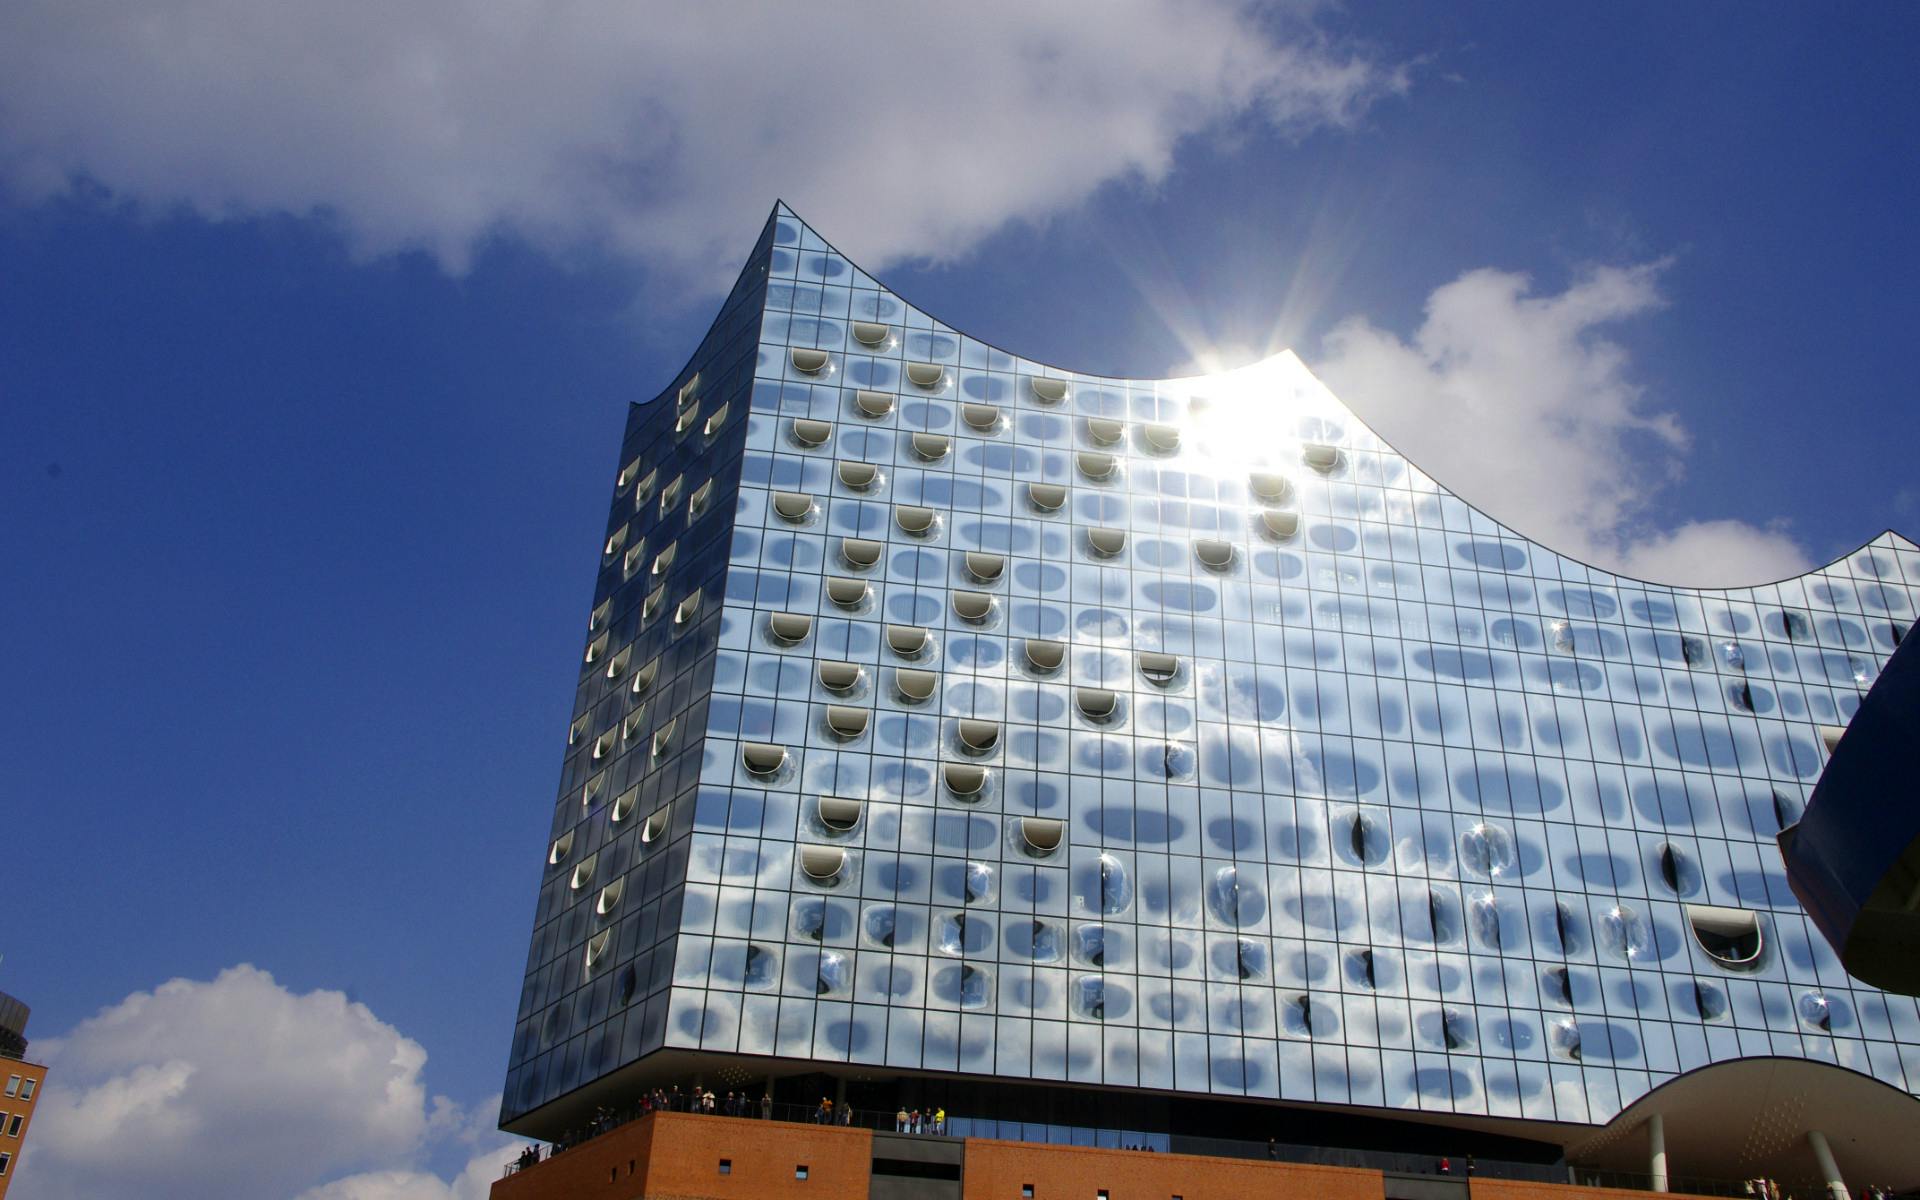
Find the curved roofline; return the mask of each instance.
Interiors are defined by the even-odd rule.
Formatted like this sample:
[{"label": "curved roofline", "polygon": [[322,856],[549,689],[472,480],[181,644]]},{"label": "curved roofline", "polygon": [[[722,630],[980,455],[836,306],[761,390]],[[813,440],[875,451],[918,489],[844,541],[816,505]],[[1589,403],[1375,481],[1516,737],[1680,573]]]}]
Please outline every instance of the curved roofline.
[{"label": "curved roofline", "polygon": [[[1523,532],[1463,496],[1390,441],[1344,399],[1333,393],[1291,347],[1234,368],[1209,375],[1146,377],[1112,375],[1082,371],[1014,351],[961,330],[940,319],[947,328],[982,345],[1017,359],[1080,377],[1117,383],[1170,383],[1242,371],[1278,359],[1292,359],[1391,452],[1440,485],[1473,512],[1500,526],[1503,530],[1581,566],[1642,587],[1699,593],[1747,590],[1800,580],[1837,566],[1890,534],[1914,546],[1914,541],[1889,526],[1845,552],[1798,574],[1741,584],[1705,585],[1666,583],[1642,579],[1611,568],[1596,565]],[[925,307],[911,301],[894,287],[880,284],[880,276],[861,265],[797,213],[784,199],[776,199],[768,221],[777,221],[783,212],[796,220],[850,266],[919,311],[931,315]]]},{"label": "curved roofline", "polygon": [[1704,1064],[1675,1075],[1649,1090],[1624,1107],[1604,1125],[1597,1127],[1597,1132],[1603,1132],[1617,1123],[1633,1124],[1637,1122],[1625,1120],[1633,1113],[1678,1085],[1697,1080],[1707,1074],[1723,1072],[1727,1068],[1743,1065],[1755,1066],[1774,1063],[1795,1071],[1816,1069],[1821,1072],[1835,1072],[1883,1089],[1895,1097],[1920,1106],[1920,1096],[1908,1092],[1869,1073],[1829,1060],[1778,1054],[1745,1055]]}]

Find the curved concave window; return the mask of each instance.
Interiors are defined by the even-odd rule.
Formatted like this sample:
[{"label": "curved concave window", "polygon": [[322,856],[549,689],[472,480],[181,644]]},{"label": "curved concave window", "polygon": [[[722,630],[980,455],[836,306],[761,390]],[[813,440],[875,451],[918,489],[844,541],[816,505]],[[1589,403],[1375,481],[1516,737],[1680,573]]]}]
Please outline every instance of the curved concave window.
[{"label": "curved concave window", "polygon": [[1798,822],[1801,814],[1797,803],[1777,789],[1770,792],[1771,805],[1777,826],[1782,830]]},{"label": "curved concave window", "polygon": [[771,744],[749,742],[742,745],[741,755],[743,764],[749,772],[757,776],[769,776],[776,773],[785,765],[788,756],[785,747]]},{"label": "curved concave window", "polygon": [[589,971],[597,965],[604,956],[611,939],[611,930],[605,930],[593,936],[587,944],[585,952],[585,966]]},{"label": "curved concave window", "polygon": [[652,756],[657,759],[663,756],[672,748],[672,737],[677,724],[677,720],[669,722],[655,733],[652,740],[651,749]]},{"label": "curved concave window", "polygon": [[877,419],[889,415],[893,409],[894,398],[891,394],[866,390],[857,390],[855,396],[856,406],[863,415]]},{"label": "curved concave window", "polygon": [[641,460],[637,458],[628,463],[617,475],[615,489],[617,491],[623,491],[633,482],[639,470]]},{"label": "curved concave window", "polygon": [[1199,539],[1194,544],[1196,556],[1202,565],[1215,570],[1224,570],[1232,566],[1234,559],[1234,548],[1232,543],[1219,539]]},{"label": "curved concave window", "polygon": [[956,614],[966,621],[983,621],[990,616],[993,606],[993,597],[986,593],[967,591],[954,591],[953,596],[953,607]]},{"label": "curved concave window", "polygon": [[813,618],[808,614],[785,613],[775,613],[769,619],[769,630],[775,639],[789,645],[797,644],[808,636],[811,630]]},{"label": "curved concave window", "polygon": [[1294,489],[1288,477],[1275,473],[1257,472],[1250,475],[1249,481],[1250,490],[1256,498],[1269,503],[1283,503],[1291,499]]},{"label": "curved concave window", "polygon": [[1149,424],[1144,427],[1142,432],[1145,442],[1152,450],[1162,453],[1172,453],[1178,450],[1180,445],[1180,433],[1177,427],[1161,424]]},{"label": "curved concave window", "polygon": [[1065,399],[1068,393],[1068,384],[1067,380],[1033,377],[1030,382],[1032,392],[1037,399],[1045,403],[1057,403]]},{"label": "curved concave window", "polygon": [[851,331],[855,340],[864,346],[873,347],[884,346],[890,335],[890,327],[884,323],[856,321],[851,323]]},{"label": "curved concave window", "polygon": [[838,847],[812,846],[802,846],[799,857],[802,870],[807,877],[817,883],[828,883],[837,879],[844,868],[846,860],[846,852]]},{"label": "curved concave window", "polygon": [[1659,867],[1662,880],[1667,888],[1676,893],[1682,892],[1687,881],[1687,863],[1681,852],[1674,845],[1666,844],[1661,847],[1659,858]]},{"label": "curved concave window", "polygon": [[1477,823],[1462,834],[1460,844],[1460,858],[1463,865],[1476,874],[1489,877],[1502,876],[1513,866],[1515,858],[1513,841],[1510,833],[1501,827],[1484,823]]},{"label": "curved concave window", "polygon": [[610,810],[610,821],[615,824],[623,822],[630,816],[638,800],[639,788],[635,786],[615,798]]},{"label": "curved concave window", "polygon": [[1004,570],[1005,560],[1001,555],[983,552],[971,551],[966,553],[964,559],[967,570],[976,580],[985,583],[990,583],[999,579]]},{"label": "curved concave window", "polygon": [[701,598],[700,593],[696,592],[682,600],[675,610],[674,621],[675,626],[683,626],[689,623],[698,612]]},{"label": "curved concave window", "polygon": [[698,419],[698,405],[694,404],[683,409],[677,414],[674,429],[676,434],[685,433]]},{"label": "curved concave window", "polygon": [[790,351],[790,360],[793,367],[800,372],[808,374],[818,374],[828,365],[829,357],[827,350],[793,347]]},{"label": "curved concave window", "polygon": [[1485,946],[1497,950],[1503,946],[1504,937],[1498,903],[1495,897],[1489,895],[1476,898],[1469,906],[1469,913],[1476,935]]},{"label": "curved concave window", "polygon": [[813,511],[813,501],[811,496],[799,493],[783,492],[775,492],[773,502],[774,510],[778,516],[791,522],[804,521]]},{"label": "curved concave window", "polygon": [[923,627],[889,624],[886,628],[886,638],[889,648],[898,655],[910,658],[919,654],[926,646],[929,636],[928,631]]},{"label": "curved concave window", "polygon": [[1299,528],[1299,517],[1297,513],[1289,511],[1269,510],[1261,513],[1262,525],[1267,535],[1276,540],[1285,541],[1295,536]]},{"label": "curved concave window", "polygon": [[677,543],[672,543],[655,556],[651,568],[651,574],[657,576],[665,574],[671,567],[677,555]]},{"label": "curved concave window", "polygon": [[927,389],[934,389],[940,386],[944,378],[944,369],[940,364],[910,362],[905,365],[906,379],[916,386]]},{"label": "curved concave window", "polygon": [[1089,418],[1087,422],[1087,431],[1090,439],[1098,445],[1111,446],[1119,444],[1125,437],[1126,424],[1117,420],[1101,418]]},{"label": "curved concave window", "polygon": [[729,405],[723,404],[709,416],[703,427],[703,435],[711,437],[723,427],[729,411]]},{"label": "curved concave window", "polygon": [[862,677],[862,669],[858,664],[847,662],[820,662],[817,670],[819,681],[824,688],[836,692],[848,692],[857,687]]},{"label": "curved concave window", "polygon": [[612,882],[602,889],[596,901],[595,910],[598,915],[604,916],[609,914],[620,904],[624,891],[624,879]]},{"label": "curved concave window", "polygon": [[883,549],[883,543],[865,539],[843,538],[841,542],[841,557],[849,566],[860,569],[871,568],[879,562]]},{"label": "curved concave window", "polygon": [[1334,447],[1322,444],[1310,444],[1303,447],[1303,462],[1312,469],[1323,474],[1330,473],[1339,466],[1341,459],[1340,451]]},{"label": "curved concave window", "polygon": [[1058,484],[1028,483],[1028,498],[1033,507],[1045,511],[1057,511],[1064,505],[1067,495],[1066,487]]},{"label": "curved concave window", "polygon": [[666,588],[663,584],[648,594],[642,605],[642,620],[650,620],[656,616],[665,599]]},{"label": "curved concave window", "polygon": [[1076,705],[1083,716],[1094,721],[1104,721],[1112,718],[1117,710],[1118,694],[1110,689],[1087,687],[1076,688],[1075,695]]},{"label": "curved concave window", "polygon": [[916,455],[926,461],[936,461],[944,457],[949,452],[950,440],[946,435],[928,433],[914,433],[911,438],[911,446]]},{"label": "curved concave window", "polygon": [[658,675],[658,659],[649,661],[635,672],[631,684],[631,691],[635,694],[640,694],[651,688]]},{"label": "curved concave window", "polygon": [[1113,455],[1100,452],[1083,451],[1076,454],[1076,461],[1081,473],[1091,480],[1102,481],[1108,479],[1114,474],[1117,461]]},{"label": "curved concave window", "polygon": [[1142,676],[1152,683],[1164,686],[1174,681],[1179,669],[1179,660],[1175,655],[1153,652],[1138,652],[1135,657]]},{"label": "curved concave window", "polygon": [[792,422],[792,433],[794,440],[802,446],[815,447],[826,445],[831,438],[833,430],[831,423],[825,421],[808,419],[797,419]]},{"label": "curved concave window", "polygon": [[658,483],[658,469],[648,471],[636,484],[635,489],[634,502],[636,507],[642,506],[651,498]]},{"label": "curved concave window", "polygon": [[584,663],[590,665],[599,661],[605,654],[609,641],[609,634],[603,633],[589,643],[584,656]]},{"label": "curved concave window", "polygon": [[597,854],[589,856],[576,865],[572,874],[570,882],[571,890],[580,890],[592,880],[597,863]]},{"label": "curved concave window", "polygon": [[677,476],[662,489],[660,495],[660,508],[663,517],[674,508],[678,503],[683,490],[683,477]]},{"label": "curved concave window", "polygon": [[864,804],[862,800],[822,796],[817,799],[816,809],[819,820],[824,826],[837,832],[847,832],[856,827],[863,813]]},{"label": "curved concave window", "polygon": [[571,852],[575,839],[574,831],[568,831],[550,845],[549,865],[558,865],[564,861]]},{"label": "curved concave window", "polygon": [[914,535],[924,535],[933,528],[936,514],[933,508],[919,506],[899,505],[894,509],[896,523],[903,532]]},{"label": "curved concave window", "polygon": [[932,697],[938,685],[939,675],[934,672],[908,669],[900,669],[895,671],[895,686],[901,698],[913,702],[925,701]]},{"label": "curved concave window", "polygon": [[850,706],[832,705],[827,708],[826,721],[829,729],[835,734],[844,738],[856,738],[865,733],[871,716],[870,710]]},{"label": "curved concave window", "polygon": [[662,839],[667,831],[671,814],[671,806],[666,806],[659,809],[649,815],[643,825],[640,837],[642,844],[652,844]]},{"label": "curved concave window", "polygon": [[1802,995],[1797,1006],[1801,1018],[1810,1026],[1825,1032],[1831,1032],[1833,1024],[1833,1000],[1820,991],[1809,991]]},{"label": "curved concave window", "polygon": [[1749,968],[1757,964],[1764,950],[1764,936],[1758,913],[1743,909],[1686,904],[1685,913],[1695,938],[1705,953],[1721,966],[1733,969]]},{"label": "curved concave window", "polygon": [[998,425],[1000,418],[1000,410],[995,406],[969,403],[961,405],[961,416],[968,426],[980,432],[990,432]]},{"label": "curved concave window", "polygon": [[1038,671],[1050,672],[1058,669],[1064,661],[1066,650],[1065,643],[1042,639],[1027,639],[1024,644],[1024,653],[1029,664]]},{"label": "curved concave window", "polygon": [[977,719],[961,719],[958,723],[958,734],[963,745],[973,751],[983,753],[991,751],[997,744],[1000,736],[1000,728],[997,722]]},{"label": "curved concave window", "polygon": [[1086,536],[1089,545],[1094,552],[1105,557],[1113,557],[1122,553],[1125,549],[1127,533],[1123,530],[1104,528],[1093,528],[1088,530]]},{"label": "curved concave window", "polygon": [[603,557],[611,558],[620,552],[625,545],[630,530],[624,526],[610,534],[603,548]]},{"label": "curved concave window", "polygon": [[956,763],[947,763],[942,766],[943,779],[948,790],[956,796],[967,797],[975,796],[983,789],[986,778],[986,768],[977,765]]},{"label": "curved concave window", "polygon": [[1563,1020],[1554,1025],[1552,1035],[1553,1047],[1565,1057],[1576,1062],[1582,1061],[1583,1057],[1580,1032],[1577,1024],[1571,1020]]},{"label": "curved concave window", "polygon": [[874,464],[855,462],[839,462],[836,469],[838,477],[843,485],[855,490],[865,490],[874,485],[878,475],[878,469]]},{"label": "curved concave window", "polygon": [[832,602],[844,608],[855,608],[865,601],[868,593],[868,587],[863,581],[841,577],[829,577],[826,586],[829,597]]},{"label": "curved concave window", "polygon": [[1836,752],[1839,744],[1846,731],[1846,726],[1828,725],[1822,725],[1819,729],[1820,736],[1826,752],[1830,756]]},{"label": "curved concave window", "polygon": [[689,511],[691,515],[697,516],[705,511],[713,493],[715,483],[709,479],[693,492],[689,498]]}]

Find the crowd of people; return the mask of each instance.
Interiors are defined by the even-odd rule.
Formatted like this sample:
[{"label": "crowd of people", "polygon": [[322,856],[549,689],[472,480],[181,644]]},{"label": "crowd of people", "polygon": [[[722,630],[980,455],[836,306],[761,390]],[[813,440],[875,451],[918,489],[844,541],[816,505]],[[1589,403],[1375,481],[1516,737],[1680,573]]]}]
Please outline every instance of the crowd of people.
[{"label": "crowd of people", "polygon": [[[770,1120],[775,1116],[775,1103],[770,1093],[764,1093],[756,1102],[746,1090],[729,1090],[722,1096],[697,1084],[687,1091],[677,1085],[644,1091],[630,1104],[618,1107],[600,1106],[587,1123],[568,1131],[545,1150],[544,1157],[549,1157],[652,1112],[681,1112]],[[895,1116],[895,1132],[942,1135],[948,1132],[947,1111],[942,1107],[924,1110],[901,1108]],[[853,1107],[822,1096],[806,1118],[812,1123],[847,1127],[856,1123]],[[508,1166],[509,1173],[527,1169],[543,1160],[542,1147],[530,1143]],[[785,1106],[788,1119],[800,1119],[797,1105]]]},{"label": "crowd of people", "polygon": [[[1793,1193],[1783,1190],[1778,1183],[1769,1178],[1761,1177],[1744,1181],[1744,1193],[1759,1200],[1797,1200]],[[1887,1188],[1876,1185],[1866,1185],[1857,1194],[1859,1200],[1892,1200],[1894,1193]],[[1828,1186],[1821,1194],[1829,1200],[1838,1200],[1838,1193]]]},{"label": "crowd of people", "polygon": [[924,1111],[918,1108],[910,1110],[902,1106],[895,1115],[895,1132],[944,1136],[948,1134],[947,1115],[944,1107]]}]

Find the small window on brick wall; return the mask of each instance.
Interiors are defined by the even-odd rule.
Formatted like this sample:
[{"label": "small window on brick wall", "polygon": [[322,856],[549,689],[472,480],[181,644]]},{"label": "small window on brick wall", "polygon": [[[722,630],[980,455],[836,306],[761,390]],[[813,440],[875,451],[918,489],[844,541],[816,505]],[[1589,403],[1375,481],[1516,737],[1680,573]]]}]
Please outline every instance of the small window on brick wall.
[{"label": "small window on brick wall", "polygon": [[794,1177],[798,1180],[805,1180],[809,1178],[809,1167],[803,1163],[795,1166]]},{"label": "small window on brick wall", "polygon": [[718,1173],[722,1175],[730,1175],[732,1171],[732,1161],[724,1158],[719,1160],[718,1169]]}]

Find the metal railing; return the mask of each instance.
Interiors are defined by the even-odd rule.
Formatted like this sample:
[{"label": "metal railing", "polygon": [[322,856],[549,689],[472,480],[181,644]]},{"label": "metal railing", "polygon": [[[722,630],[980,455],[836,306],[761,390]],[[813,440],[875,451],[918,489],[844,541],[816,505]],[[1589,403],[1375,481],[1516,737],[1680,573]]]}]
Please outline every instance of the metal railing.
[{"label": "metal railing", "polygon": [[[1375,1170],[1404,1175],[1429,1175],[1463,1180],[1481,1178],[1655,1192],[1651,1175],[1570,1165],[1483,1158],[1466,1154],[1444,1155],[1159,1133],[1143,1134],[1075,1127],[1070,1131],[1084,1136],[1089,1146]],[[505,1166],[503,1179],[656,1111],[687,1112],[746,1120],[769,1120],[931,1136],[984,1137],[1049,1144],[1056,1140],[1010,1136],[1007,1127],[1020,1123],[949,1115],[947,1131],[934,1131],[931,1110],[921,1110],[921,1124],[914,1128],[910,1108],[908,1128],[900,1128],[899,1110],[886,1111],[750,1100],[743,1111],[726,1112],[724,1097],[717,1097],[714,1112],[695,1107],[690,1093],[658,1110],[647,1103],[603,1111],[594,1121],[544,1148],[535,1144]],[[1684,1194],[1743,1197],[1755,1194],[1745,1181],[1670,1175],[1665,1190]],[[991,1124],[998,1127],[991,1135],[976,1127]],[[1083,1144],[1078,1136],[1070,1144]]]}]

